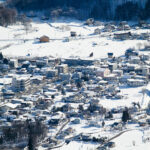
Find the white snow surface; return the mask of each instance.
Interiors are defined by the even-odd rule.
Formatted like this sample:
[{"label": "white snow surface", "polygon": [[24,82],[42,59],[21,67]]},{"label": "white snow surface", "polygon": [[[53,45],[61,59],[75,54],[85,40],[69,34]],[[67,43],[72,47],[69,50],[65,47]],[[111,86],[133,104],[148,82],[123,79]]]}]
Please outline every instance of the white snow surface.
[{"label": "white snow surface", "polygon": [[[30,53],[30,56],[48,56],[64,58],[70,58],[74,57],[81,58],[88,58],[90,53],[93,52],[94,54],[93,59],[97,59],[99,58],[106,57],[108,52],[113,52],[115,56],[118,56],[123,55],[126,49],[132,47],[136,47],[138,43],[143,42],[145,41],[139,40],[133,40],[119,41],[111,40],[113,39],[107,35],[113,35],[113,33],[105,33],[101,35],[93,35],[94,31],[97,27],[91,27],[85,26],[84,27],[83,22],[78,21],[54,22],[49,25],[49,22],[42,23],[37,21],[38,22],[33,22],[30,31],[28,31],[27,35],[24,26],[17,24],[19,25],[9,26],[8,28],[0,27],[0,39],[1,45],[0,43],[0,48],[9,44],[11,44],[11,46],[6,49],[2,50],[3,54],[9,56],[25,56]],[[45,35],[49,37],[51,42],[47,43],[41,43],[37,42],[36,38],[39,38],[44,35]],[[71,31],[75,31],[79,36],[75,38],[70,40],[70,42],[63,42],[63,41],[66,37],[70,37],[70,32]],[[60,28],[63,26],[68,26],[70,27],[70,31],[63,31]],[[137,32],[148,32],[145,30],[140,30]],[[98,44],[93,46],[93,43],[97,43]],[[98,27],[103,29],[103,26]],[[134,31],[132,32],[136,32],[138,31]],[[23,41],[26,40],[26,42]]]}]

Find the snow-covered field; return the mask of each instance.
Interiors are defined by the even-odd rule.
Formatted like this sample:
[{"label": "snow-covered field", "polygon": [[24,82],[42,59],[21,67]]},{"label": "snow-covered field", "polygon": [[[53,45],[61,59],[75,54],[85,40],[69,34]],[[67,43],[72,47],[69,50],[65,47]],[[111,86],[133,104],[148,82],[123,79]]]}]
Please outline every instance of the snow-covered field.
[{"label": "snow-covered field", "polygon": [[[51,25],[48,23],[41,23],[37,21],[37,22],[32,23],[32,29],[31,27],[29,33],[26,34],[26,32],[24,26],[20,25],[9,26],[8,28],[0,27],[0,48],[9,44],[11,44],[11,46],[6,49],[2,50],[3,54],[9,56],[25,56],[30,53],[30,56],[48,56],[66,58],[71,58],[75,57],[76,58],[80,57],[81,58],[85,58],[89,57],[89,55],[92,51],[94,54],[93,59],[98,58],[106,57],[108,52],[114,52],[114,55],[117,56],[123,55],[126,49],[132,47],[136,47],[139,42],[143,43],[145,41],[139,40],[114,41],[109,35],[113,35],[113,33],[107,33],[100,35],[93,35],[94,31],[97,27],[91,27],[85,26],[84,27],[83,22],[75,21],[70,22],[66,21],[66,23],[62,22],[55,22],[51,23]],[[37,43],[36,39],[44,35],[48,36],[51,39],[49,43]],[[64,42],[65,37],[70,37],[70,31],[76,31],[77,35],[81,35],[76,38],[71,40],[69,41],[71,42]],[[68,31],[63,31],[60,29],[64,26],[67,26],[71,29]],[[140,30],[137,32],[148,32],[146,31]],[[98,27],[103,29],[103,26]],[[137,31],[132,31],[135,32]],[[26,40],[25,42],[23,41]]]}]

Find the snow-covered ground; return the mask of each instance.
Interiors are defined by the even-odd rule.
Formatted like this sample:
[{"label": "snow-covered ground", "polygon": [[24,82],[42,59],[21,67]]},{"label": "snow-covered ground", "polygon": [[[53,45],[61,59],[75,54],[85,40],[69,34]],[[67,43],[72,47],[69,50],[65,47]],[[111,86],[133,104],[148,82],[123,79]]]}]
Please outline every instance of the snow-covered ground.
[{"label": "snow-covered ground", "polygon": [[[108,108],[112,109],[110,108],[123,107],[121,106],[125,107],[123,106],[130,107],[134,101],[135,102],[137,103],[138,101],[143,109],[147,107],[150,99],[148,95],[146,94],[145,93],[143,98],[143,96],[142,89],[146,89],[145,85],[144,87],[138,87],[134,88],[128,87],[120,88],[121,92],[121,95],[125,96],[124,97],[123,99],[119,100],[111,100],[101,99],[100,103],[105,107]],[[149,87],[149,86],[150,85],[146,86]]]},{"label": "snow-covered ground", "polygon": [[[137,40],[115,41],[110,38],[109,35],[113,35],[113,33],[107,33],[100,35],[93,35],[94,31],[97,27],[93,27],[83,26],[83,22],[75,21],[70,22],[66,21],[66,23],[59,22],[55,22],[51,23],[51,25],[48,23],[41,23],[37,21],[37,22],[32,23],[32,28],[27,35],[24,26],[20,25],[9,26],[8,28],[0,27],[0,33],[1,31],[0,38],[0,48],[9,44],[11,44],[11,46],[6,49],[2,50],[3,54],[9,56],[27,56],[25,55],[29,54],[32,56],[49,56],[65,58],[76,57],[85,58],[89,57],[89,55],[92,51],[94,54],[93,59],[98,58],[106,57],[108,52],[113,52],[115,56],[118,56],[123,55],[126,49],[132,47],[136,47],[138,42],[139,43],[143,43],[147,41]],[[35,40],[43,35],[47,35],[51,39],[49,43],[39,43]],[[65,37],[70,37],[70,32],[71,31],[76,31],[79,36],[75,39],[70,40],[70,42],[64,42]],[[60,30],[64,26],[70,26],[70,31],[64,31]],[[146,30],[140,30],[137,32],[149,32]],[[95,44],[96,43],[98,45],[93,45],[93,43]],[[102,26],[98,28],[103,28],[103,26]],[[136,32],[138,31],[134,31],[132,32]],[[26,40],[25,42],[23,41]]]},{"label": "snow-covered ground", "polygon": [[143,131],[137,130],[134,130],[127,132],[123,134],[119,137],[112,141],[116,142],[116,147],[112,149],[115,150],[149,150],[150,146],[150,143],[148,142],[143,144],[143,141],[144,135]]}]

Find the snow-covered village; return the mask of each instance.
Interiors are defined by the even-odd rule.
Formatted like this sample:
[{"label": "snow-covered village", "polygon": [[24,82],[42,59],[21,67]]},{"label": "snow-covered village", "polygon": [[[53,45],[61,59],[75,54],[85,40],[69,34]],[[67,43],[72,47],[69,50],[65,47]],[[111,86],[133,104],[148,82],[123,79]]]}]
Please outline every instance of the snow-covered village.
[{"label": "snow-covered village", "polygon": [[8,10],[12,8],[5,8],[5,2],[1,0],[0,9],[0,150],[48,150],[52,149],[61,150],[150,150],[150,21],[145,19],[131,20],[125,21],[119,20],[107,21],[93,18],[89,18],[82,20],[62,16],[58,19],[56,14],[50,18],[43,12],[27,11],[18,13],[15,19],[15,23],[6,23],[3,13],[5,9],[11,13],[16,14],[15,10]]}]

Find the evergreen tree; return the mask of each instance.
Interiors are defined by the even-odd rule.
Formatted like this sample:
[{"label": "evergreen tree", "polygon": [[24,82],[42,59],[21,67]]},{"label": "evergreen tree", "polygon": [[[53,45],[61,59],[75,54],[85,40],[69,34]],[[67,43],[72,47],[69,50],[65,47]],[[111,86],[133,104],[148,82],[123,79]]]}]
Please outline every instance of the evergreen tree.
[{"label": "evergreen tree", "polygon": [[4,59],[3,58],[3,55],[0,51],[0,60]]},{"label": "evergreen tree", "polygon": [[37,138],[35,134],[35,130],[34,126],[30,123],[29,122],[28,129],[28,150],[35,150],[37,142],[36,144],[37,141],[36,138]]},{"label": "evergreen tree", "polygon": [[35,150],[35,147],[34,138],[30,133],[29,135],[28,146],[28,150]]},{"label": "evergreen tree", "polygon": [[4,58],[3,61],[4,64],[8,64],[9,62],[7,58]]},{"label": "evergreen tree", "polygon": [[146,4],[145,9],[144,15],[146,16],[143,16],[147,19],[150,18],[150,0],[148,0]]},{"label": "evergreen tree", "polygon": [[3,137],[1,135],[0,140],[0,145],[3,144]]},{"label": "evergreen tree", "polygon": [[129,2],[124,3],[126,4],[120,5],[116,8],[115,15],[115,19],[118,20],[128,20],[137,19],[135,18],[139,17],[140,13],[139,15],[140,9],[141,8],[139,8],[137,3]]},{"label": "evergreen tree", "polygon": [[125,124],[130,118],[129,111],[128,113],[128,108],[127,108],[123,111],[122,120]]}]

